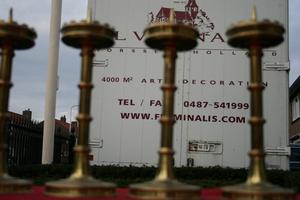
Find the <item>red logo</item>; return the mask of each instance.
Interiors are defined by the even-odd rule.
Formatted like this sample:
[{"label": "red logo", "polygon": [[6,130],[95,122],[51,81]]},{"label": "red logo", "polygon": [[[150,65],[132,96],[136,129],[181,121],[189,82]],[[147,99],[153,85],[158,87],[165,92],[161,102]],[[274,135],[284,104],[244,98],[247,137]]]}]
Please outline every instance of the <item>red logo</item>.
[{"label": "red logo", "polygon": [[[206,12],[197,5],[196,0],[189,0],[185,7],[184,11],[176,11],[175,9],[175,22],[178,23],[182,23],[191,25],[199,29],[199,31],[203,34],[210,34],[208,33],[215,29],[215,26],[213,22],[212,23]],[[158,13],[155,16],[152,11],[148,13],[148,21],[149,23],[158,22],[165,22],[169,20],[169,19],[171,8],[163,7],[161,7]]]}]

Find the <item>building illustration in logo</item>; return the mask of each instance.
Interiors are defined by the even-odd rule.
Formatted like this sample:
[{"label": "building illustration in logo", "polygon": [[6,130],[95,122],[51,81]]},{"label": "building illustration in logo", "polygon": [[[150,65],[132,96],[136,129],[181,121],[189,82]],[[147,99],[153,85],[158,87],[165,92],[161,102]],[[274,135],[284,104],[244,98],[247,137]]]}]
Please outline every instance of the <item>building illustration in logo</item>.
[{"label": "building illustration in logo", "polygon": [[[178,23],[182,23],[191,25],[200,29],[200,31],[203,35],[203,33],[207,34],[211,31],[214,30],[215,26],[213,22],[212,23],[206,12],[197,5],[196,0],[188,0],[188,2],[185,6],[185,7],[184,11],[181,11],[175,10],[175,22]],[[159,11],[155,16],[153,12],[149,12],[148,17],[148,19],[149,23],[158,22],[163,22],[167,21],[170,15],[171,8],[163,7],[161,7]]]}]

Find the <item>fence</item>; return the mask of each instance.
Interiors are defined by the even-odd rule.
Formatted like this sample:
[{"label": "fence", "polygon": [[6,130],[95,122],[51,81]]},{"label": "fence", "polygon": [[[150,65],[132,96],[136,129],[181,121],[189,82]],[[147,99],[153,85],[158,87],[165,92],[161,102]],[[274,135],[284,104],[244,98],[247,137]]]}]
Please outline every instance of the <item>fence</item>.
[{"label": "fence", "polygon": [[[43,123],[35,121],[28,119],[22,115],[14,113],[10,113],[10,118],[8,122],[7,142],[8,146],[8,165],[11,166],[19,165],[36,164],[41,164],[42,151],[43,129]],[[69,152],[69,142],[70,136],[65,134],[61,134],[61,127],[55,127],[54,154],[53,158],[54,163],[69,163],[69,155],[74,152]]]}]

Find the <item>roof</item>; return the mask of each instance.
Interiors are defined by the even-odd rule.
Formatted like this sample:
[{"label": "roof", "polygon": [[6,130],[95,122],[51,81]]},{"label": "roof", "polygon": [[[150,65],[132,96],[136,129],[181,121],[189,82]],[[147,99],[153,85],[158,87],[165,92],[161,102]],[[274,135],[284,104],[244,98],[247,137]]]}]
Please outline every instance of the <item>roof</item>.
[{"label": "roof", "polygon": [[27,118],[20,114],[12,112],[9,112],[10,116],[10,117],[16,119],[14,118],[18,119],[32,121],[27,119]]},{"label": "roof", "polygon": [[300,93],[300,75],[293,83],[289,88],[289,98],[292,99],[298,94]]},{"label": "roof", "polygon": [[13,112],[8,111],[10,116],[10,119],[14,121],[23,122],[28,122],[36,124],[40,123],[39,122],[34,120],[29,119],[26,117],[24,115]]},{"label": "roof", "polygon": [[42,125],[41,127],[40,122],[33,120],[29,119],[23,115],[17,113],[11,112],[9,110],[10,119],[10,123],[16,125],[24,127],[33,128],[42,128]]}]

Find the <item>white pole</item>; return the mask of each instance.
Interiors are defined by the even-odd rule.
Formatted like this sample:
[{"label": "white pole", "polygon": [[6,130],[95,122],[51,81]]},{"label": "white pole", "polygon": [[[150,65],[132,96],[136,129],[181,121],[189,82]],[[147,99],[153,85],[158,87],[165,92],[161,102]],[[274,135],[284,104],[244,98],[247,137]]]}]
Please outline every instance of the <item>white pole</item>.
[{"label": "white pole", "polygon": [[45,104],[44,117],[43,142],[42,157],[42,164],[51,164],[53,160],[54,142],[55,113],[56,99],[56,94],[58,78],[57,72],[58,70],[59,43],[60,33],[61,17],[61,13],[62,1],[60,0],[52,0],[51,11],[50,34],[49,41],[48,64],[48,68],[46,88]]}]

